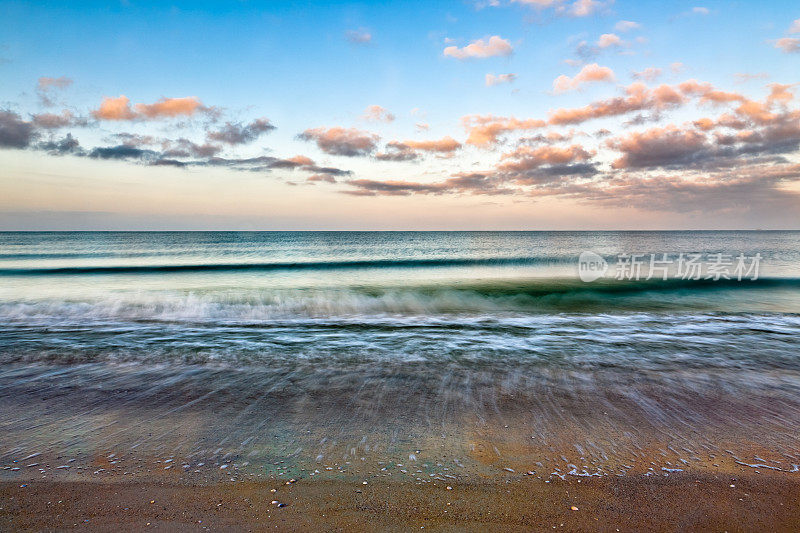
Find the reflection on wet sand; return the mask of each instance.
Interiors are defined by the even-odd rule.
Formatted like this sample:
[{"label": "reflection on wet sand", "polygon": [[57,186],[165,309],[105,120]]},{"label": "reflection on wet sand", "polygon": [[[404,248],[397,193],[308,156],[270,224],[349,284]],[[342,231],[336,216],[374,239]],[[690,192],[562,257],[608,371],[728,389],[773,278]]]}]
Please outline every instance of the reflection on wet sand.
[{"label": "reflection on wet sand", "polygon": [[[675,472],[749,469],[793,473],[800,463],[798,374],[787,372],[772,374],[725,370],[652,372],[588,371],[533,367],[512,369],[414,363],[320,368],[294,364],[268,369],[240,369],[102,364],[74,366],[16,365],[0,374],[0,413],[5,445],[2,451],[3,478],[120,473],[140,478],[157,469],[206,481],[234,476],[290,479],[298,476],[345,479],[370,477],[421,482],[482,479],[512,475],[531,475],[541,479],[635,475],[668,475]],[[41,454],[35,468],[20,464],[33,453]]]}]

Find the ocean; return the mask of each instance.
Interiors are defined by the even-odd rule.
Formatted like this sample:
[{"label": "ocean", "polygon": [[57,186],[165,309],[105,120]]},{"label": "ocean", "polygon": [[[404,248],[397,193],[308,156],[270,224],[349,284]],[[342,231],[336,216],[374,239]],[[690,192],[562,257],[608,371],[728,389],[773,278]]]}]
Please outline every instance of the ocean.
[{"label": "ocean", "polygon": [[[791,472],[799,464],[800,374],[800,231],[634,232],[88,232],[0,233],[0,429],[0,459],[31,452],[86,459],[96,455],[175,458],[187,472],[233,465],[242,475],[360,475],[392,466],[396,475],[427,481],[453,476],[506,475],[510,470],[535,471],[539,476],[602,475],[680,470],[680,465],[721,454],[738,463]],[[599,280],[583,281],[578,260],[585,251],[604,259],[609,269]],[[703,260],[697,279],[680,272],[679,259],[693,255]],[[616,267],[632,254],[641,260],[642,274],[634,277]],[[737,256],[759,263],[742,280],[733,272]],[[666,271],[648,272],[652,257],[670,262]],[[635,461],[644,451],[660,460]]]}]

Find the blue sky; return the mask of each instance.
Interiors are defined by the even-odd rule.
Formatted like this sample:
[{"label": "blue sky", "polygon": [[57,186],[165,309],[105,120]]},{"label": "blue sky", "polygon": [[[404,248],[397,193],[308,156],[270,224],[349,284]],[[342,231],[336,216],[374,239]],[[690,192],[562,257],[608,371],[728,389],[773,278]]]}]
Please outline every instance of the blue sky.
[{"label": "blue sky", "polygon": [[[643,227],[798,227],[798,111],[794,93],[800,67],[800,10],[795,2],[667,2],[576,0],[499,1],[495,2],[282,3],[264,2],[0,2],[4,30],[0,37],[0,110],[6,113],[0,127],[0,185],[7,192],[0,204],[0,227],[12,229],[62,222],[69,227],[147,227],[155,221],[170,228],[361,229],[521,229]],[[548,120],[555,109],[577,109],[629,95],[634,89],[648,102],[627,111],[564,124]],[[474,117],[483,117],[483,124],[517,124],[482,144],[471,142]],[[212,140],[260,119],[271,125],[233,143]],[[103,99],[125,97],[131,110],[124,119],[99,112]],[[216,153],[175,155],[178,138],[213,147]],[[658,102],[657,87],[671,87],[682,101]],[[44,127],[42,115],[64,115],[72,117],[57,127]],[[152,104],[173,101],[190,107],[171,114]],[[69,150],[53,148],[69,134],[81,147]],[[269,156],[268,166],[230,162]],[[386,110],[377,121],[366,117],[369,105]],[[486,74],[508,76],[490,86]],[[124,145],[140,152],[100,150]],[[772,100],[770,83],[785,87]],[[300,155],[309,163],[285,162]],[[698,127],[701,117],[714,125]],[[689,89],[690,79],[704,86]]]}]

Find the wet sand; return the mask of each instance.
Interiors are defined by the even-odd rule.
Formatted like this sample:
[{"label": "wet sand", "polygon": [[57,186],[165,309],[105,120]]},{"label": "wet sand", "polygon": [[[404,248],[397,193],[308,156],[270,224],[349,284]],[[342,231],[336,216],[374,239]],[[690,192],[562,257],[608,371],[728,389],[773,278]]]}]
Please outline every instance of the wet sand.
[{"label": "wet sand", "polygon": [[459,530],[632,530],[800,531],[800,405],[797,374],[787,371],[774,378],[762,372],[555,373],[456,368],[437,374],[429,367],[374,367],[342,374],[313,371],[246,371],[104,365],[62,366],[35,365],[6,368],[0,383],[0,530],[57,530],[79,528],[112,531],[151,528],[166,530],[217,530],[358,531],[426,529]]},{"label": "wet sand", "polygon": [[[150,529],[166,531],[227,530],[251,531],[255,530],[304,531],[338,530],[359,531],[419,529],[461,531],[584,530],[619,531],[796,531],[800,529],[800,478],[781,475],[750,472],[736,473],[701,474],[683,473],[654,477],[632,476],[624,477],[556,480],[548,483],[524,475],[497,481],[429,484],[344,482],[302,479],[289,485],[273,482],[222,482],[200,485],[162,481],[136,482],[55,481],[0,484],[0,527],[4,530],[57,530],[77,528],[104,531]],[[279,507],[271,501],[278,501],[286,506]]]}]

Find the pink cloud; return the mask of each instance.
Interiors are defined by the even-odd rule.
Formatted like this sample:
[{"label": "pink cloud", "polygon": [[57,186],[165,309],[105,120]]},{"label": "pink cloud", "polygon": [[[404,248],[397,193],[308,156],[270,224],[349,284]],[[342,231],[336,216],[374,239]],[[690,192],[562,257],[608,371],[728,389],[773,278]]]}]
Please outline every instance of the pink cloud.
[{"label": "pink cloud", "polygon": [[462,48],[455,46],[449,46],[444,49],[443,54],[461,60],[473,58],[486,58],[496,56],[510,56],[513,52],[513,48],[509,41],[498,36],[491,36],[487,40],[479,39]]},{"label": "pink cloud", "polygon": [[650,89],[640,82],[636,82],[625,88],[625,96],[594,102],[579,108],[558,109],[550,111],[549,123],[554,125],[575,124],[597,118],[622,115],[633,111],[652,110],[657,111],[682,104],[686,100],[683,96],[670,86],[662,85],[654,89]]},{"label": "pink cloud", "polygon": [[104,97],[99,109],[92,111],[92,115],[99,119],[106,120],[133,120],[137,117],[130,107],[130,101],[128,97],[122,95],[117,98],[108,97]]},{"label": "pink cloud", "polygon": [[785,37],[773,41],[774,47],[779,49],[786,53],[795,53],[800,52],[800,38]]},{"label": "pink cloud", "polygon": [[610,68],[593,63],[584,66],[577,75],[572,78],[562,75],[555,79],[553,83],[553,91],[557,94],[578,89],[582,85],[586,83],[599,82],[612,82],[616,79],[614,73]]},{"label": "pink cloud", "polygon": [[391,122],[395,120],[395,116],[387,110],[381,106],[377,105],[371,105],[366,108],[362,117],[366,120],[376,122]]},{"label": "pink cloud", "polygon": [[596,45],[600,48],[606,48],[620,46],[625,42],[616,34],[610,33],[600,35]]},{"label": "pink cloud", "polygon": [[512,152],[504,154],[501,159],[506,161],[497,166],[498,170],[521,172],[545,165],[562,165],[589,160],[595,154],[586,150],[581,146],[576,144],[567,147],[547,146],[532,147],[528,146],[521,146]]},{"label": "pink cloud", "polygon": [[543,127],[547,124],[545,121],[538,119],[521,120],[513,117],[496,117],[489,115],[484,116],[474,115],[470,115],[462,118],[462,122],[468,133],[467,143],[477,146],[485,146],[497,142],[499,136],[512,131],[521,130],[529,130]]},{"label": "pink cloud", "polygon": [[150,118],[185,116],[190,116],[203,107],[202,103],[195,97],[185,97],[181,98],[163,98],[152,104],[145,104],[139,103],[134,106],[137,113],[145,117]]},{"label": "pink cloud", "polygon": [[195,97],[171,98],[163,98],[152,104],[145,104],[139,103],[131,108],[130,99],[124,95],[115,98],[104,97],[99,109],[92,111],[92,115],[99,119],[106,120],[122,120],[153,119],[192,115],[199,111],[209,110]]},{"label": "pink cloud", "polygon": [[409,140],[388,142],[386,151],[375,155],[377,159],[385,161],[406,161],[418,159],[420,154],[417,152],[426,152],[450,155],[462,147],[461,143],[451,137],[447,136],[438,140],[419,141]]}]

